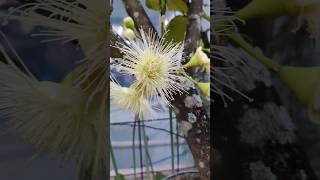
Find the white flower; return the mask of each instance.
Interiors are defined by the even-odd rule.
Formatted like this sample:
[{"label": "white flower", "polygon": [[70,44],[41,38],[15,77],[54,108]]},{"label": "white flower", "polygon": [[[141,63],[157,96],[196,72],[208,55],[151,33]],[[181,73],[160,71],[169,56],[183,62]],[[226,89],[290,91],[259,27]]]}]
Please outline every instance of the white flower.
[{"label": "white flower", "polygon": [[[77,40],[85,54],[84,62],[74,71],[71,74],[72,78],[67,78],[72,81],[70,84],[76,85],[84,89],[90,89],[91,93],[91,96],[88,100],[90,101],[96,93],[106,86],[108,77],[106,76],[108,64],[106,49],[108,44],[107,39],[109,32],[109,27],[107,5],[109,1],[101,0],[76,0],[72,1],[58,0],[37,0],[34,2],[26,3],[16,8],[9,9],[9,13],[5,18],[5,20],[17,20],[37,26],[41,26],[46,29],[34,34],[36,36],[43,36],[49,38],[47,41],[58,41],[58,40],[66,42]],[[93,85],[97,90],[92,90]]]},{"label": "white flower", "polygon": [[107,149],[109,148],[107,142],[109,141],[105,138],[106,126],[100,124],[106,120],[101,118],[99,114],[106,114],[106,109],[91,107],[87,112],[86,105],[89,95],[85,94],[79,87],[73,87],[69,85],[37,80],[30,78],[17,69],[0,62],[0,117],[8,120],[8,129],[15,131],[36,148],[37,153],[41,153],[48,152],[57,155],[62,155],[63,159],[76,159],[81,164],[92,168],[92,179],[96,176],[98,168],[101,168],[101,163],[109,163],[107,160],[109,155]]},{"label": "white flower", "polygon": [[9,13],[5,18],[5,22],[8,20],[17,20],[37,26],[42,26],[47,28],[34,35],[37,36],[42,36],[50,38],[46,41],[53,41],[60,40],[66,42],[77,40],[89,59],[99,58],[99,60],[106,58],[105,48],[107,47],[108,24],[108,17],[107,5],[108,1],[102,0],[76,0],[72,1],[60,0],[37,0],[34,2],[27,3],[17,8],[13,8],[9,9]]},{"label": "white flower", "polygon": [[135,116],[139,117],[139,119],[143,119],[147,116],[145,115],[150,115],[154,113],[154,112],[149,103],[145,98],[137,93],[135,89],[126,87],[122,87],[114,82],[110,82],[110,93],[111,101],[123,110],[133,112]]},{"label": "white flower", "polygon": [[182,59],[182,44],[165,43],[164,38],[158,38],[156,34],[150,31],[146,34],[141,28],[140,33],[142,38],[136,41],[129,40],[129,43],[119,44],[118,47],[124,55],[121,68],[123,70],[130,74],[134,75],[136,79],[131,86],[133,88],[141,95],[153,100],[161,98],[168,104],[173,100],[173,95],[186,91],[182,83],[185,78],[178,73],[182,67],[181,63]]}]

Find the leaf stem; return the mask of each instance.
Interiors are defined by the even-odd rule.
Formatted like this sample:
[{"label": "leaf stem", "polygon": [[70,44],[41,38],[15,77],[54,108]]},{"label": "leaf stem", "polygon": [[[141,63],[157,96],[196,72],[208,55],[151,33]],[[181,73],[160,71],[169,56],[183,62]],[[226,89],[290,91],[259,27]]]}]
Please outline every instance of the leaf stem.
[{"label": "leaf stem", "polygon": [[135,121],[137,121],[138,125],[138,131],[139,143],[139,147],[140,163],[140,170],[141,168],[140,177],[141,175],[140,179],[143,180],[144,178],[144,171],[143,158],[142,147],[142,143],[141,128],[141,122],[139,118],[137,117],[136,116]]},{"label": "leaf stem", "polygon": [[281,65],[279,64],[274,60],[268,57],[267,57],[260,52],[259,52],[242,38],[239,34],[234,33],[230,33],[226,35],[228,36],[228,38],[235,42],[237,44],[243,49],[250,55],[260,62],[270,70],[276,72],[280,71]]},{"label": "leaf stem", "polygon": [[115,171],[115,175],[118,176],[119,174],[117,165],[115,157],[113,150],[113,148],[110,144],[110,154],[112,162],[113,167]]},{"label": "leaf stem", "polygon": [[208,21],[209,23],[210,21],[210,15],[206,14],[208,13],[203,12],[201,15],[201,17]]},{"label": "leaf stem", "polygon": [[161,35],[163,35],[165,31],[165,16],[166,12],[167,8],[166,10],[167,4],[167,0],[159,0],[160,10],[160,24],[161,28],[160,26],[161,31]]},{"label": "leaf stem", "polygon": [[148,140],[145,129],[144,123],[142,120],[142,131],[144,142],[144,146],[146,157],[146,161],[147,171],[149,175],[150,173],[149,166],[151,170],[151,172],[152,178],[155,179],[154,171],[153,169],[152,162],[148,147]]},{"label": "leaf stem", "polygon": [[[174,173],[174,168],[175,170],[174,163],[174,150],[173,137],[173,133],[170,133],[170,140],[171,156],[171,163],[172,173]],[[171,107],[169,107],[169,118],[170,122],[169,120],[170,126],[170,132],[173,132],[173,112]]]},{"label": "leaf stem", "polygon": [[133,161],[134,175],[134,180],[137,180],[136,171],[136,157],[135,148],[136,150],[135,142],[136,126],[136,121],[134,121],[133,129],[132,144]]},{"label": "leaf stem", "polygon": [[180,74],[184,76],[188,79],[193,83],[196,85],[199,83],[195,80],[189,75],[185,72],[183,68],[182,67],[179,71]]}]

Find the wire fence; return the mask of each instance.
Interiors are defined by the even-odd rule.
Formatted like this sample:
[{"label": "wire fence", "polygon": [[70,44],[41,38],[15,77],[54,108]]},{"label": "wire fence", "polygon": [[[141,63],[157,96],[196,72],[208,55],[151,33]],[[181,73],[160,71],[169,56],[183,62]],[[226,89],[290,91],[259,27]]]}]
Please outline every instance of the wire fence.
[{"label": "wire fence", "polygon": [[[180,170],[180,166],[185,167],[190,167],[190,163],[188,166],[185,164],[181,164],[181,156],[191,152],[187,151],[181,151],[181,147],[185,145],[185,141],[180,139],[184,139],[184,135],[181,134],[179,128],[176,117],[174,116],[172,111],[168,110],[168,117],[154,118],[146,119],[142,121],[138,120],[128,120],[120,122],[111,122],[109,127],[119,127],[126,126],[132,129],[133,133],[137,133],[138,137],[126,143],[132,143],[132,148],[136,149],[138,153],[134,153],[133,156],[137,156],[136,158],[131,157],[138,160],[139,164],[139,169],[134,164],[134,172],[139,172],[139,176],[142,180],[145,174],[151,173],[154,174],[156,170],[166,171],[158,167],[159,168],[153,168],[154,164],[170,159],[172,163],[167,167],[170,173],[178,173]],[[155,158],[150,156],[150,149],[158,142],[158,146],[164,146],[169,145],[170,153],[169,157],[165,157],[161,159],[156,162],[151,160],[151,159]],[[168,139],[166,138],[161,141],[150,140],[150,137],[144,133],[145,129],[149,129],[155,131],[157,131],[168,134],[171,137]],[[168,125],[165,127],[159,127],[159,123],[166,124]],[[115,149],[119,144],[112,141]],[[149,159],[150,162],[148,162],[144,159]],[[114,110],[115,113],[118,110]],[[121,172],[121,169],[118,170]],[[148,169],[147,167],[151,167]]]}]

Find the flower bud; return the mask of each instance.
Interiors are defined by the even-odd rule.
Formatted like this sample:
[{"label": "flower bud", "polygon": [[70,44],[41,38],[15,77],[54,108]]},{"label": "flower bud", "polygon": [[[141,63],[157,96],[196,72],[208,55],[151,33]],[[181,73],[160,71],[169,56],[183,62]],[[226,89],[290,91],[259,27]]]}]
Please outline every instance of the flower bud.
[{"label": "flower bud", "polygon": [[126,28],[131,29],[133,30],[135,26],[134,22],[132,18],[128,16],[129,17],[127,17],[123,19],[123,23]]},{"label": "flower bud", "polygon": [[125,38],[130,39],[132,40],[136,38],[136,36],[133,30],[132,29],[128,29],[126,28],[123,32],[123,34],[122,34]]},{"label": "flower bud", "polygon": [[198,84],[197,82],[197,86],[200,90],[205,96],[210,96],[210,83],[199,82]]},{"label": "flower bud", "polygon": [[207,69],[209,65],[209,69],[210,67],[210,60],[206,54],[202,51],[202,47],[198,47],[195,54],[194,55],[189,61],[188,63],[183,66],[186,68],[188,68],[200,66],[205,67]]}]

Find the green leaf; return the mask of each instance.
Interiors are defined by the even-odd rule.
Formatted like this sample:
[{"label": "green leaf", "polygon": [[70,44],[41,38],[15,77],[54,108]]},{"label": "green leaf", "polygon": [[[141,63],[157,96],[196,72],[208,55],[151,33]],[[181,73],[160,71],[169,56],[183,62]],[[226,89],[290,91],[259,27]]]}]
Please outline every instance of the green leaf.
[{"label": "green leaf", "polygon": [[[187,14],[188,9],[187,4],[183,1],[185,0],[167,0],[167,7],[169,11],[179,11],[185,14],[186,12]],[[160,10],[159,1],[160,0],[146,0],[146,6],[151,9],[159,11]]]},{"label": "green leaf", "polygon": [[115,180],[126,180],[124,175],[120,174],[119,174],[115,176]]},{"label": "green leaf", "polygon": [[155,179],[156,180],[161,180],[166,177],[163,173],[159,172],[156,172]]},{"label": "green leaf", "polygon": [[166,30],[169,31],[165,34],[165,38],[167,42],[168,42],[172,41],[176,43],[181,42],[184,40],[185,36],[185,34],[187,26],[187,17],[183,16],[177,16],[171,20],[168,25]]}]

